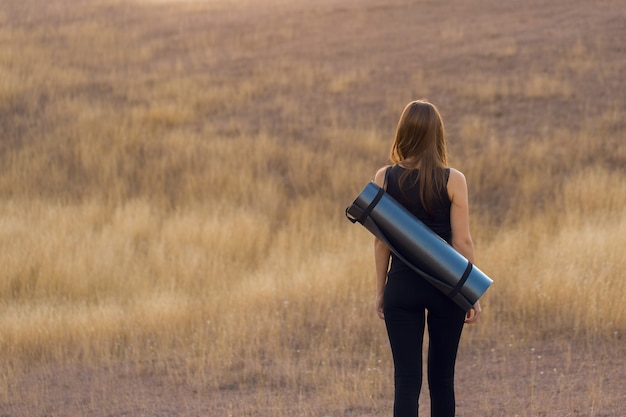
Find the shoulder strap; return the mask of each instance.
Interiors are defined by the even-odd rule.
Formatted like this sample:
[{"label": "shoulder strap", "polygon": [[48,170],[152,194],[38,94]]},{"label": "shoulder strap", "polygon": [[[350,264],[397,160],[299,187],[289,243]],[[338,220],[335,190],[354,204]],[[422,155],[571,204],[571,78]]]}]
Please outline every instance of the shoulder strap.
[{"label": "shoulder strap", "polygon": [[393,166],[391,165],[386,169],[384,178],[383,187],[382,187],[386,192],[387,188],[388,180],[390,172]]}]

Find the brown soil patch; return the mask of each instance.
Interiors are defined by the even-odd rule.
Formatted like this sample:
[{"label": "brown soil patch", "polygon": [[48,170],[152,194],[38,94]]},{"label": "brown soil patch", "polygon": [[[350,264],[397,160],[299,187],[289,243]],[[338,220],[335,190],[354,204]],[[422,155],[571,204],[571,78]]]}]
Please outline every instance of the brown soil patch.
[{"label": "brown soil patch", "polygon": [[[137,365],[111,364],[99,367],[68,364],[64,366],[43,366],[24,374],[5,379],[5,394],[0,402],[0,416],[256,416],[263,417],[286,416],[304,416],[367,417],[390,415],[392,392],[381,393],[374,406],[343,403],[327,404],[314,390],[306,393],[298,392],[297,387],[270,388],[262,386],[243,388],[227,387],[217,390],[207,388],[200,380],[183,376],[184,371],[173,366],[166,370],[161,366],[146,364]],[[621,341],[598,343],[594,345],[564,339],[533,343],[509,337],[505,340],[474,348],[466,346],[461,349],[457,365],[457,413],[459,417],[479,416],[488,417],[513,416],[572,417],[579,416],[616,417],[626,415],[626,368],[623,363],[626,349]],[[427,388],[422,394],[421,411],[428,416]],[[385,369],[381,377],[390,380],[392,369]]]}]

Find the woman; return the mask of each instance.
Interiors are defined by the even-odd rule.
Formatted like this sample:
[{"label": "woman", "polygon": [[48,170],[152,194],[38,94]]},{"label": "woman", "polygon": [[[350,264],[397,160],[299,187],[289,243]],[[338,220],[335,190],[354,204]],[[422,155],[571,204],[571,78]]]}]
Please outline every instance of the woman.
[{"label": "woman", "polygon": [[[482,308],[478,302],[468,311],[464,311],[390,252],[384,242],[375,238],[376,287],[376,310],[379,317],[385,321],[394,361],[394,417],[417,417],[422,378],[422,350],[425,322],[428,322],[429,342],[427,369],[431,403],[431,417],[447,417],[455,415],[454,369],[459,341],[464,323],[477,323]],[[380,168],[375,177],[375,183],[386,188],[387,192],[470,261],[474,263],[474,249],[469,227],[468,192],[464,174],[447,166],[447,153],[443,121],[435,106],[423,100],[408,103],[401,115],[390,155],[393,165]]]}]

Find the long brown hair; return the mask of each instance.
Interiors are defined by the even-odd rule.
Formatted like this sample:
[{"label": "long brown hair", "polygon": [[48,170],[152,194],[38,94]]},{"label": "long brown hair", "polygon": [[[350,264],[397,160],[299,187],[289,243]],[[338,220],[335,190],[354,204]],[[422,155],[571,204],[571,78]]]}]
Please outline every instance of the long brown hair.
[{"label": "long brown hair", "polygon": [[[390,159],[392,163],[397,164],[409,159],[419,166],[420,173],[418,177],[420,197],[421,202],[428,212],[432,211],[432,202],[439,197],[439,191],[446,186],[446,174],[444,168],[448,168],[448,160],[444,124],[439,112],[435,106],[425,100],[418,100],[409,103],[404,109],[397,126],[395,139],[390,152]],[[408,170],[401,176],[400,181],[405,181]]]}]

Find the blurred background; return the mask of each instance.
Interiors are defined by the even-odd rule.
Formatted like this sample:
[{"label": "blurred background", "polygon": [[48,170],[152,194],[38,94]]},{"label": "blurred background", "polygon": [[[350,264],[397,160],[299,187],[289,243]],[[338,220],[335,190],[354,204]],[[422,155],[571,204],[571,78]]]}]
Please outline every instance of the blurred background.
[{"label": "blurred background", "polygon": [[399,115],[407,102],[424,97],[439,107],[446,125],[452,165],[466,174],[470,190],[471,228],[477,251],[476,264],[495,280],[483,300],[483,322],[465,330],[457,364],[460,413],[499,416],[621,415],[626,409],[621,384],[626,310],[623,305],[626,234],[625,48],[623,41],[626,13],[623,2],[452,0],[448,2],[397,0],[322,0],[309,4],[292,0],[124,1],[120,0],[0,0],[0,297],[0,412],[9,415],[211,415],[298,416],[390,414],[393,370],[383,323],[374,314],[374,272],[371,235],[346,221],[342,212],[386,161]]}]

